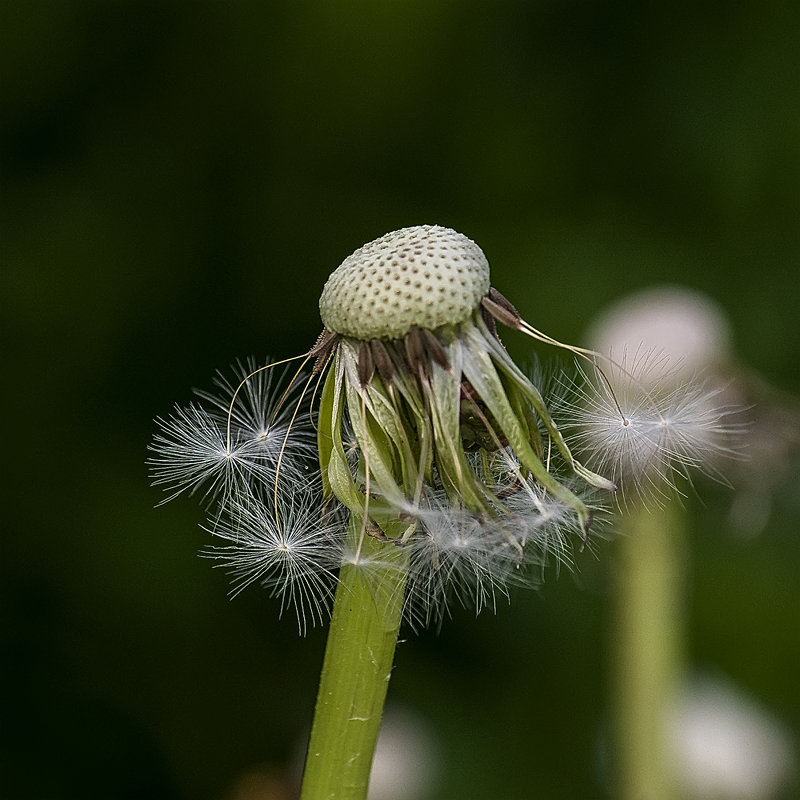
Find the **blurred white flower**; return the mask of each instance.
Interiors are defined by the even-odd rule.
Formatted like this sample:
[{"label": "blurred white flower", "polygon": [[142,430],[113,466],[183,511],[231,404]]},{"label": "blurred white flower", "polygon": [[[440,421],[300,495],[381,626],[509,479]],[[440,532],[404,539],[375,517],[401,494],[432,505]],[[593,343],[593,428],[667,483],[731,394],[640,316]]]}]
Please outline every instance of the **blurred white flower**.
[{"label": "blurred white flower", "polygon": [[440,746],[433,733],[422,717],[411,709],[389,705],[385,712],[378,740],[369,783],[368,800],[421,800],[432,795],[438,781],[440,769]]},{"label": "blurred white flower", "polygon": [[782,795],[797,774],[796,745],[786,727],[772,714],[729,682],[719,678],[699,677],[689,684],[675,709],[672,720],[672,738],[678,775],[683,794],[688,800],[768,800]]},{"label": "blurred white flower", "polygon": [[608,307],[589,328],[586,338],[594,349],[619,361],[637,362],[643,354],[654,354],[643,379],[656,382],[666,374],[677,375],[686,380],[693,380],[697,375],[716,371],[728,361],[732,337],[729,323],[721,307],[701,292],[681,286],[656,286],[639,291],[625,297]]}]

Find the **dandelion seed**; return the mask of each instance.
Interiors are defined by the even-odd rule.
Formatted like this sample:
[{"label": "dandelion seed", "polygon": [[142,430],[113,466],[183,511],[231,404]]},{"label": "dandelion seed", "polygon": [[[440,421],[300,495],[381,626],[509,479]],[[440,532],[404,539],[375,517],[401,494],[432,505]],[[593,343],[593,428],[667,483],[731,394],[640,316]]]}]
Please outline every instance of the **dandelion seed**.
[{"label": "dandelion seed", "polygon": [[575,396],[560,408],[562,422],[577,452],[584,454],[587,464],[611,476],[621,487],[623,496],[632,495],[641,500],[665,498],[679,489],[679,481],[691,481],[691,472],[698,470],[725,482],[717,466],[721,457],[736,457],[735,441],[742,428],[733,418],[739,409],[728,401],[724,387],[696,378],[692,380],[662,352],[637,352],[631,357],[624,355],[619,363],[612,362],[605,370],[606,381],[592,379],[579,368],[579,380],[574,383]]},{"label": "dandelion seed", "polygon": [[[150,447],[153,454],[148,460],[154,485],[162,485],[169,494],[162,502],[168,502],[184,492],[191,494],[201,490],[204,500],[224,504],[224,499],[249,490],[252,483],[269,485],[274,482],[281,455],[285,479],[303,480],[315,455],[314,438],[310,423],[302,420],[293,426],[289,437],[290,418],[297,389],[282,390],[271,374],[257,371],[253,359],[235,365],[232,380],[220,374],[216,379],[218,392],[195,391],[202,403],[192,403],[185,407],[176,406],[170,418],[156,420],[159,430]],[[236,388],[250,375],[243,388],[232,404]]]},{"label": "dandelion seed", "polygon": [[218,389],[216,393],[197,391],[197,395],[205,400],[215,411],[214,416],[225,423],[230,440],[241,445],[253,464],[262,464],[266,475],[275,470],[280,459],[282,463],[284,480],[301,479],[306,473],[309,461],[316,458],[315,434],[307,417],[293,423],[294,412],[304,382],[301,375],[291,382],[287,381],[287,368],[277,374],[273,371],[257,367],[255,360],[251,358],[244,363],[238,362],[233,369],[233,380],[219,372],[215,380]]},{"label": "dandelion seed", "polygon": [[279,599],[281,614],[288,607],[294,608],[301,633],[310,625],[323,621],[333,596],[336,570],[339,566],[344,542],[344,526],[340,517],[324,512],[315,489],[306,487],[280,494],[280,522],[276,523],[271,502],[256,493],[240,493],[226,504],[224,513],[209,531],[215,536],[227,540],[230,545],[209,547],[203,554],[217,560],[232,576],[234,596],[251,584],[258,583]]},{"label": "dandelion seed", "polygon": [[[541,569],[552,561],[557,565],[571,565],[573,560],[571,540],[583,534],[570,507],[562,501],[550,495],[533,481],[528,480],[504,501],[509,513],[519,520],[521,528],[520,541],[525,550],[527,565]],[[598,534],[597,509],[589,497],[590,493],[583,491],[582,496],[583,501],[592,514],[592,529],[594,537]]]},{"label": "dandelion seed", "polygon": [[413,623],[425,627],[434,622],[439,623],[450,614],[450,603],[455,601],[478,612],[485,607],[495,608],[498,597],[508,598],[508,588],[521,561],[523,549],[500,526],[467,511],[452,508],[444,496],[427,501],[416,513],[416,526],[405,545],[409,550],[409,580],[407,616]]},{"label": "dandelion seed", "polygon": [[240,444],[232,446],[227,439],[223,422],[195,403],[185,407],[177,407],[168,419],[156,418],[160,433],[155,434],[150,450],[155,454],[148,460],[154,485],[163,485],[169,494],[162,502],[168,502],[184,492],[191,494],[202,489],[204,498],[220,495],[227,496],[236,485],[244,482],[244,475],[251,471],[252,467],[246,456],[246,448]]}]

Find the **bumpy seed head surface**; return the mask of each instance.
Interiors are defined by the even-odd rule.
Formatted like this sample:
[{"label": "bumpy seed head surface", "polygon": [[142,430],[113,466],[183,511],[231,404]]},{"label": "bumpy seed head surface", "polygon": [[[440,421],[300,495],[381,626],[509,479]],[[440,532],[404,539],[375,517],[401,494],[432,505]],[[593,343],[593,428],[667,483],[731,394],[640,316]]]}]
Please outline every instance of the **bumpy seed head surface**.
[{"label": "bumpy seed head surface", "polygon": [[320,301],[321,318],[327,329],[343,335],[363,340],[401,338],[414,326],[431,329],[467,320],[490,288],[489,265],[484,253],[471,239],[449,228],[424,225],[397,230],[364,245],[343,261],[326,282]]}]

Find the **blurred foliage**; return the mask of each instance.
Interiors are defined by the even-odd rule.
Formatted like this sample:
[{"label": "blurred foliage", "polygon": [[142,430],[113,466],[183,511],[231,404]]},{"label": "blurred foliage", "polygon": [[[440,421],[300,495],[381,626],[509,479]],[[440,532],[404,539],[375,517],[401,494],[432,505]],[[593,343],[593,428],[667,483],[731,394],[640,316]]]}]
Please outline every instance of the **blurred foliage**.
[{"label": "blurred foliage", "polygon": [[[493,264],[493,280],[533,323],[563,340],[578,341],[592,315],[607,302],[647,283],[684,282],[718,299],[732,316],[740,358],[788,392],[800,392],[798,320],[800,252],[800,5],[768,2],[633,4],[585,0],[295,3],[75,0],[2,4],[0,74],[3,231],[0,278],[7,434],[2,561],[3,666],[1,794],[10,798],[223,798],[243,772],[260,767],[293,771],[310,721],[325,631],[299,639],[290,618],[277,622],[275,604],[255,589],[229,602],[226,577],[195,556],[207,539],[195,526],[202,516],[190,500],[160,508],[143,466],[153,420],[240,355],[287,357],[307,349],[320,329],[316,302],[326,276],[355,247],[391,229],[428,222],[452,226],[478,241]],[[520,594],[495,616],[460,614],[438,634],[410,635],[400,647],[390,697],[421,712],[441,740],[444,773],[435,798],[611,797],[601,746],[607,711],[605,628],[614,549],[601,541],[594,554],[580,554],[577,575],[552,570],[540,594]],[[756,538],[733,538],[725,529],[730,490],[686,500],[696,522],[687,604],[688,646],[694,663],[726,673],[800,732],[798,488],[783,486],[767,529]],[[509,349],[525,358],[531,344],[508,335]]]}]

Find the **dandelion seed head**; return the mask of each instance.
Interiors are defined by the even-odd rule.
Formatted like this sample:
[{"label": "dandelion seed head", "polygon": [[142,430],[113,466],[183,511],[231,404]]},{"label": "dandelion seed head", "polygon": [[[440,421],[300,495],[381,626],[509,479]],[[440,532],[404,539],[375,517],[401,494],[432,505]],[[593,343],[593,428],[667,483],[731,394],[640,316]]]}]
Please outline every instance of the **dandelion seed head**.
[{"label": "dandelion seed head", "polygon": [[[348,544],[343,559],[348,568],[389,572],[401,552],[406,560],[406,616],[419,626],[443,619],[455,602],[481,609],[492,606],[513,585],[532,582],[528,567],[543,565],[551,555],[566,563],[573,531],[583,543],[593,514],[578,492],[584,484],[613,490],[613,483],[578,463],[556,424],[537,385],[517,367],[500,341],[497,324],[528,331],[512,304],[490,286],[488,261],[475,243],[452,230],[434,226],[416,226],[391,233],[357,250],[330,276],[319,305],[326,330],[313,354],[330,368],[320,394],[319,435],[322,474],[326,495],[339,501],[359,524],[360,535]],[[382,527],[382,516],[393,515],[407,524]]]},{"label": "dandelion seed head", "polygon": [[[232,376],[218,375],[214,392],[198,392],[199,401],[160,422],[151,460],[152,477],[175,495],[200,489],[215,503],[207,528],[228,543],[207,553],[231,572],[235,593],[252,583],[261,584],[280,600],[281,610],[294,606],[301,629],[322,619],[337,574],[365,582],[379,602],[405,591],[405,617],[415,626],[441,622],[456,604],[490,609],[515,586],[538,582],[535,572],[551,560],[568,564],[573,542],[585,543],[594,509],[586,498],[587,486],[613,492],[614,483],[577,460],[544,399],[540,380],[529,378],[513,361],[499,338],[498,324],[571,350],[525,323],[510,302],[490,285],[488,261],[476,243],[451,229],[424,225],[395,231],[358,249],[333,272],[322,292],[319,309],[325,329],[290,380],[251,361],[236,365]],[[312,361],[311,376],[301,378],[302,368]],[[673,449],[689,448],[677,437]]]}]

